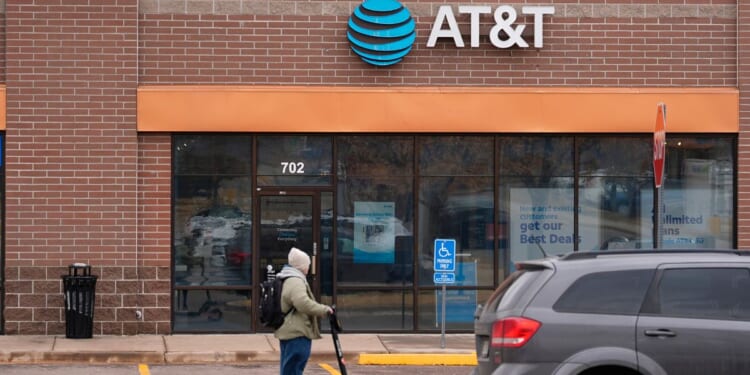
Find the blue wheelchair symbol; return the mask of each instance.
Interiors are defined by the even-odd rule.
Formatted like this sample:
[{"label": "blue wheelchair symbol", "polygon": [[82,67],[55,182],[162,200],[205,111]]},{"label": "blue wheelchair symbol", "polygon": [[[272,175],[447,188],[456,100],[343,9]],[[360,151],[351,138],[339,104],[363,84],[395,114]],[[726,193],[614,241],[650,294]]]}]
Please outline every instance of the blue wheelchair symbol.
[{"label": "blue wheelchair symbol", "polygon": [[443,272],[454,272],[455,270],[456,241],[453,239],[436,239],[434,243],[434,271]]}]

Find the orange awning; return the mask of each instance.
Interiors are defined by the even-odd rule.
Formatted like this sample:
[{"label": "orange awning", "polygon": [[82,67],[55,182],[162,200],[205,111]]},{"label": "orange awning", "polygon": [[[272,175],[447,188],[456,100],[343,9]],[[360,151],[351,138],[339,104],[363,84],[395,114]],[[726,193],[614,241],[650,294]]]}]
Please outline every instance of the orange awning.
[{"label": "orange awning", "polygon": [[735,133],[739,131],[739,91],[734,88],[530,88],[390,87],[366,88],[305,86],[301,87],[272,86],[143,86],[138,89],[138,130],[142,132],[302,132],[309,133],[332,132],[354,133],[369,132],[398,133],[402,132],[427,133],[437,132],[456,133],[652,133],[656,103],[663,102],[667,105],[668,121],[667,132],[694,133]]}]

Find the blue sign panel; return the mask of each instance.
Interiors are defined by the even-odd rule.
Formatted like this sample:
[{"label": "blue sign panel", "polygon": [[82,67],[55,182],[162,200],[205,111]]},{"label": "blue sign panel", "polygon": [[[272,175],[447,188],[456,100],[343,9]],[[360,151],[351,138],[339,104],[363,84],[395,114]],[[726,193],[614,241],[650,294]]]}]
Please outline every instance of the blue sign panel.
[{"label": "blue sign panel", "polygon": [[[459,290],[452,290],[448,289],[446,292],[446,323],[473,323],[474,319],[474,315],[477,305],[477,291],[461,289]],[[473,286],[477,285],[476,276],[476,270],[477,266],[476,262],[459,262],[457,266],[455,286]],[[440,289],[435,291],[436,309],[436,324],[442,321],[442,312],[440,301],[441,293]]]},{"label": "blue sign panel", "polygon": [[434,271],[441,272],[455,272],[456,245],[456,239],[435,239],[434,244]]},{"label": "blue sign panel", "polygon": [[453,273],[449,273],[438,272],[434,273],[434,280],[433,280],[435,284],[451,284],[455,283],[455,274]]}]

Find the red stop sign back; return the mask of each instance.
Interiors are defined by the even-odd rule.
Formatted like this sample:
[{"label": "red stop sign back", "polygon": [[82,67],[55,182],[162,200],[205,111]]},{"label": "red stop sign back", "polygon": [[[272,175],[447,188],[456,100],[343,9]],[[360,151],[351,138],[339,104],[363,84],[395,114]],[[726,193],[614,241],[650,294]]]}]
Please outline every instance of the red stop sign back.
[{"label": "red stop sign back", "polygon": [[659,103],[657,107],[657,115],[653,140],[653,158],[654,176],[655,188],[661,188],[663,181],[663,177],[666,152],[666,133],[665,129],[666,121],[666,105],[663,103]]}]

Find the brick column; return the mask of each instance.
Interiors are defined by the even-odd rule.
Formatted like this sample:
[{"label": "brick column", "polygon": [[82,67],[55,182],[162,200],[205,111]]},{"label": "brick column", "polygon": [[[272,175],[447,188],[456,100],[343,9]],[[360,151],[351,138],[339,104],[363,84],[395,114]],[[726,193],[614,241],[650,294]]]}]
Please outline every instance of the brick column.
[{"label": "brick column", "polygon": [[738,239],[738,247],[742,249],[750,248],[750,3],[746,1],[737,1],[738,13],[737,17],[738,29],[738,60],[737,77],[740,94],[740,129],[738,151],[738,181],[737,185],[738,195],[737,215],[738,219],[737,227]]},{"label": "brick column", "polygon": [[74,262],[88,262],[98,276],[94,334],[136,334],[144,324],[135,320],[135,311],[143,288],[140,280],[147,271],[139,267],[137,211],[138,143],[136,128],[138,0],[50,0],[44,1],[6,0],[6,45],[7,122],[6,143],[7,188],[5,233],[7,278],[5,324],[6,334],[62,334],[65,325],[60,275],[67,272],[67,265]]}]

